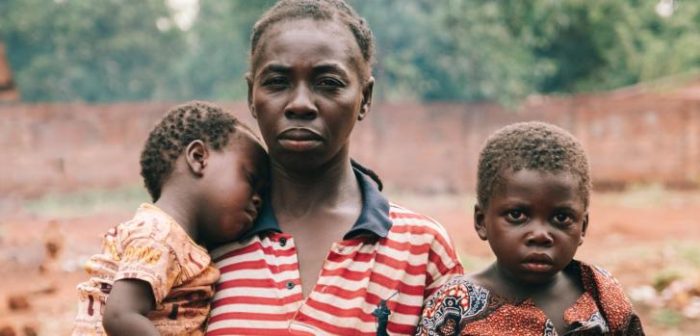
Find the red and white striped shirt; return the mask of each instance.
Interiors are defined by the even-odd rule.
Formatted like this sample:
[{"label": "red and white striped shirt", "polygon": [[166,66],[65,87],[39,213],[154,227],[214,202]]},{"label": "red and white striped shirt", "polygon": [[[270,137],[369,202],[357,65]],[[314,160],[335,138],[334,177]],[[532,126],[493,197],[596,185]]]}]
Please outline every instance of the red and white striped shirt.
[{"label": "red and white striped shirt", "polygon": [[424,300],[428,297],[452,276],[463,272],[447,233],[441,225],[429,218],[389,203],[366,176],[356,170],[356,175],[363,193],[363,210],[357,222],[341,241],[334,243],[325,260],[317,283],[305,301],[302,295],[297,255],[294,239],[291,235],[281,232],[268,201],[264,206],[255,228],[239,242],[232,243],[212,251],[211,255],[222,275],[217,285],[206,335],[376,335],[378,326],[377,319],[372,313],[384,298],[391,313],[388,318],[387,331],[389,335],[412,335],[416,329]]}]

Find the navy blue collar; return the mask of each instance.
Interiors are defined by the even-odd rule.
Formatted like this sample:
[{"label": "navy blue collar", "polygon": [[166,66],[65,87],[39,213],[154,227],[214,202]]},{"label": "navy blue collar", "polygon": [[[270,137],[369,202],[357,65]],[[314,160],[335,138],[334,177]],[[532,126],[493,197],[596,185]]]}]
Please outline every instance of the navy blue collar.
[{"label": "navy blue collar", "polygon": [[[357,180],[362,194],[362,210],[360,215],[350,230],[344,235],[343,239],[348,239],[369,233],[382,238],[386,237],[392,226],[392,222],[389,216],[389,202],[381,193],[374,182],[371,178],[357,169],[353,168]],[[269,197],[264,197],[260,214],[257,219],[253,228],[242,236],[239,240],[245,240],[262,233],[270,231],[282,232],[275,216]]]}]

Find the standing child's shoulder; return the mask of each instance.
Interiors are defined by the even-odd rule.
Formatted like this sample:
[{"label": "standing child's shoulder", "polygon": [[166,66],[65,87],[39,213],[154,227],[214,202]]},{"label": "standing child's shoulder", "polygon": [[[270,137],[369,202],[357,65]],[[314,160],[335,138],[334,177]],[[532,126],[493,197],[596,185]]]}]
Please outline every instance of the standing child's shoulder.
[{"label": "standing child's shoulder", "polygon": [[633,311],[633,307],[622,286],[618,280],[608,271],[600,266],[592,265],[577,261],[581,272],[581,278],[583,282],[584,288],[595,300],[604,315],[608,325],[612,331],[621,330],[627,330],[637,328],[641,331],[641,325],[637,316]]}]

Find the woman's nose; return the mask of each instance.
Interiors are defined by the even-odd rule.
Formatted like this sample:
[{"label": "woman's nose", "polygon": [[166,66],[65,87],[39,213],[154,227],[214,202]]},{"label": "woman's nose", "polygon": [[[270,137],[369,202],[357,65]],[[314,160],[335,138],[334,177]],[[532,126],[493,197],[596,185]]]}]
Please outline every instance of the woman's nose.
[{"label": "woman's nose", "polygon": [[307,85],[297,85],[292,94],[291,100],[290,100],[285,109],[285,117],[289,119],[311,120],[315,119],[318,114],[318,111],[313,99],[313,94]]}]

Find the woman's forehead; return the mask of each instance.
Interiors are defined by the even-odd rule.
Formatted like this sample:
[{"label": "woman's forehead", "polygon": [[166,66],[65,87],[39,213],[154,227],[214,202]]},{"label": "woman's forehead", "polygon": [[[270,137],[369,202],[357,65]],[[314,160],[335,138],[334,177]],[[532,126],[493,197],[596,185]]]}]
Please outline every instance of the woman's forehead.
[{"label": "woman's forehead", "polygon": [[333,58],[337,61],[346,62],[359,72],[363,66],[367,66],[360,49],[350,29],[341,22],[334,20],[317,20],[304,18],[278,22],[271,26],[263,34],[252,60],[252,68],[257,71],[263,64],[272,61],[277,63],[288,64],[301,58],[308,61],[313,61],[325,57]]}]

